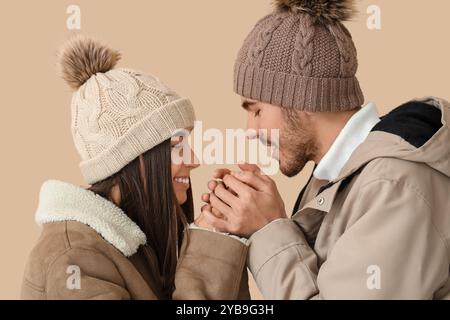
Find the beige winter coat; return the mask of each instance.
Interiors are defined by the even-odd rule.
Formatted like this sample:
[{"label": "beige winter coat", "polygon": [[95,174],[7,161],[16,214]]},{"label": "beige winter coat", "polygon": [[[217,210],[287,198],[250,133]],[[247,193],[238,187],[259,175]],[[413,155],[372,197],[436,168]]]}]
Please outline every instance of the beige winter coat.
[{"label": "beige winter coat", "polygon": [[311,179],[300,199],[298,210],[291,219],[276,220],[251,237],[248,264],[265,298],[284,299],[450,299],[450,129],[450,104],[442,99],[426,98],[405,104],[383,118],[370,134],[366,141],[356,149],[338,177],[330,183]]},{"label": "beige winter coat", "polygon": [[[21,294],[22,299],[158,299],[162,297],[158,281],[154,278],[158,260],[149,265],[137,249],[147,241],[144,233],[117,207],[110,202],[82,188],[58,181],[49,181],[44,184],[41,190],[39,206],[36,217],[37,222],[43,225],[42,233],[28,260],[24,276]],[[233,238],[203,230],[188,230],[180,252],[180,257],[176,274],[176,289],[173,299],[249,299],[246,265],[247,246]]]}]

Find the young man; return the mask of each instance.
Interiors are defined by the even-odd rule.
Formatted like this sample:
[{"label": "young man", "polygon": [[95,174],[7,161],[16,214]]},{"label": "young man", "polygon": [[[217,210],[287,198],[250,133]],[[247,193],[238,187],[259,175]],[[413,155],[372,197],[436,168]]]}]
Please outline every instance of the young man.
[{"label": "young man", "polygon": [[[299,173],[308,161],[314,161],[316,166],[310,181],[300,194],[291,220],[287,216],[282,199],[273,180],[262,174],[256,166],[242,165],[240,174],[219,169],[215,178],[223,178],[223,183],[210,182],[211,193],[202,198],[209,203],[202,210],[206,223],[218,231],[226,232],[249,239],[248,266],[264,296],[271,299],[417,299],[450,299],[450,129],[450,103],[438,98],[425,98],[406,103],[380,119],[374,104],[363,105],[364,99],[357,78],[357,53],[350,34],[342,23],[351,17],[353,1],[325,1],[277,0],[276,11],[260,20],[245,41],[236,61],[234,87],[248,113],[248,129],[281,129],[278,146],[280,169],[284,175],[291,177]],[[272,144],[270,135],[261,138]]]}]

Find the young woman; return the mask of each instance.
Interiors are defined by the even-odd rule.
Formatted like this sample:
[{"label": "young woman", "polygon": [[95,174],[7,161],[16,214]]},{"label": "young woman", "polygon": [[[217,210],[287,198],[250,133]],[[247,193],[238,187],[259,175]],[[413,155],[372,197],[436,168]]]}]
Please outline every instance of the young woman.
[{"label": "young woman", "polygon": [[186,228],[194,219],[190,174],[197,166],[194,161],[184,161],[187,150],[183,134],[194,126],[194,110],[188,99],[179,96],[154,77],[126,69],[113,69],[120,58],[119,53],[93,40],[79,36],[64,45],[60,51],[59,62],[63,78],[75,90],[72,101],[72,132],[75,145],[82,159],[80,166],[83,176],[90,187],[84,188],[60,181],[48,181],[42,186],[35,220],[43,226],[42,234],[29,257],[22,286],[22,298],[27,299],[224,299],[248,298],[245,265],[247,246],[236,239],[205,230]]}]

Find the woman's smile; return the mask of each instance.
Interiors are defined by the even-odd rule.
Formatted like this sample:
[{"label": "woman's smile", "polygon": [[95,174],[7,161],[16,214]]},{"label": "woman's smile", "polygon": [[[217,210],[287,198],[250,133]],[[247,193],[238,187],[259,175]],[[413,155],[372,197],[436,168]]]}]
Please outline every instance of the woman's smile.
[{"label": "woman's smile", "polygon": [[173,179],[174,181],[177,185],[181,185],[187,189],[189,188],[190,184],[190,178],[188,177],[182,176],[178,176]]}]

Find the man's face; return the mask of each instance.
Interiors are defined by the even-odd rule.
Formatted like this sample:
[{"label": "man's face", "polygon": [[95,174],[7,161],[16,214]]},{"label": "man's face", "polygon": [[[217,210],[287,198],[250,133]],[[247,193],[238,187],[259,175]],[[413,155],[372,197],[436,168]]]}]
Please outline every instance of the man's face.
[{"label": "man's face", "polygon": [[[302,170],[309,160],[313,159],[317,151],[317,147],[312,126],[309,122],[305,113],[297,110],[287,109],[253,100],[242,98],[242,106],[247,112],[247,130],[255,130],[259,139],[264,143],[278,149],[278,159],[281,172],[288,177],[292,177],[298,174]],[[279,147],[272,140],[271,132],[272,129],[279,129]],[[259,134],[261,129],[267,132],[267,136]]]}]

